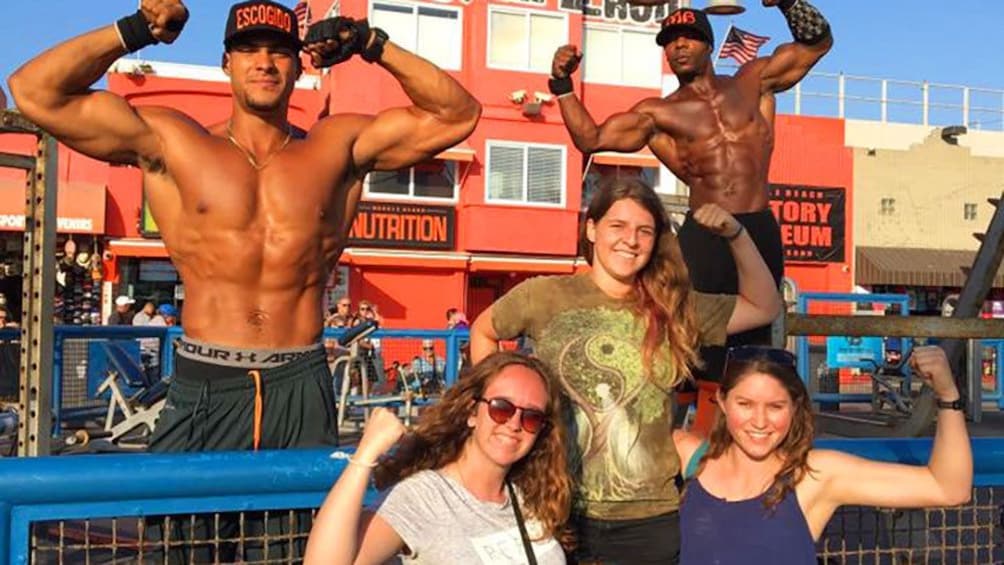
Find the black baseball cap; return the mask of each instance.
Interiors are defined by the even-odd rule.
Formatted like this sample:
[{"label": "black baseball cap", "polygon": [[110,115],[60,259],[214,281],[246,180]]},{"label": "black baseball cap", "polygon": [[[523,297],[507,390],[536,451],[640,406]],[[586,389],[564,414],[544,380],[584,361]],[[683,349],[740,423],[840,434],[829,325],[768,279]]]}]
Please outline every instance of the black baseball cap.
[{"label": "black baseball cap", "polygon": [[710,45],[714,45],[714,34],[706,13],[702,10],[697,10],[689,8],[680,8],[668,15],[662,22],[662,28],[656,38],[656,43],[661,47],[666,45],[682,31],[692,31],[697,33]]},{"label": "black baseball cap", "polygon": [[271,32],[281,36],[297,49],[301,48],[297,16],[293,10],[281,4],[267,0],[251,0],[235,4],[231,6],[226,24],[224,42],[225,47],[229,49],[237,39],[246,34],[254,32]]}]

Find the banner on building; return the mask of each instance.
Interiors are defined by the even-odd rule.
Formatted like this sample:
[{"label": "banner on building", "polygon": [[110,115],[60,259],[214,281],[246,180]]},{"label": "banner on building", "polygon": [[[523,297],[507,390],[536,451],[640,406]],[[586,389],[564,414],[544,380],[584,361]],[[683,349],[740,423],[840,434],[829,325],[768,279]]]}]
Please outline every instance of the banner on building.
[{"label": "banner on building", "polygon": [[602,20],[608,23],[621,23],[635,25],[643,25],[658,26],[659,22],[675,10],[685,5],[681,0],[670,0],[655,6],[631,5],[625,0],[558,0],[559,9],[569,12],[582,14],[589,20]]},{"label": "banner on building", "polygon": [[[57,233],[103,234],[105,230],[106,187],[100,184],[72,181],[59,181],[56,193],[56,229]],[[24,180],[14,180],[0,179],[0,231],[24,231],[26,224],[26,186]]]},{"label": "banner on building", "polygon": [[785,259],[792,261],[825,262],[845,262],[846,236],[846,190],[842,188],[831,188],[789,185],[770,185],[770,207],[780,226],[781,238],[785,248]]},{"label": "banner on building", "polygon": [[455,211],[454,207],[413,205],[409,204],[360,202],[357,214],[349,234],[348,246],[441,250],[455,248]]}]

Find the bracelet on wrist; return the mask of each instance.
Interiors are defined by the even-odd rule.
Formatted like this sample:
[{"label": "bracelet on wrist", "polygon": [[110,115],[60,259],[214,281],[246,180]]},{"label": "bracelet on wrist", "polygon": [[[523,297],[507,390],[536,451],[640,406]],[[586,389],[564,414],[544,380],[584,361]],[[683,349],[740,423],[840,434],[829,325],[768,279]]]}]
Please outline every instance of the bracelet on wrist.
[{"label": "bracelet on wrist", "polygon": [[745,226],[743,224],[739,224],[739,229],[735,233],[730,236],[723,236],[725,240],[731,242],[738,238],[745,230]]},{"label": "bracelet on wrist", "polygon": [[333,459],[345,460],[348,464],[371,469],[375,468],[378,464],[375,462],[367,462],[358,460],[349,454],[343,451],[335,451],[329,457]]},{"label": "bracelet on wrist", "polygon": [[127,52],[132,53],[141,49],[144,47],[158,43],[158,41],[152,32],[148,23],[141,10],[138,10],[134,13],[120,19],[115,23],[115,27],[123,46]]}]

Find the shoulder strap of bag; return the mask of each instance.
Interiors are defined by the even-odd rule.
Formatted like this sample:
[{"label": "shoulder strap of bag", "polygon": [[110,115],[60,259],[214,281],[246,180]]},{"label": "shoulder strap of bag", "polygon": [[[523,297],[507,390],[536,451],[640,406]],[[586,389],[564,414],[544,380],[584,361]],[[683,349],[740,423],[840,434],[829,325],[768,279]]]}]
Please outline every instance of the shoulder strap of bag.
[{"label": "shoulder strap of bag", "polygon": [[537,565],[537,561],[525,525],[523,518],[512,483],[507,478],[506,483],[511,504],[512,505],[526,555],[527,555],[528,565]]}]

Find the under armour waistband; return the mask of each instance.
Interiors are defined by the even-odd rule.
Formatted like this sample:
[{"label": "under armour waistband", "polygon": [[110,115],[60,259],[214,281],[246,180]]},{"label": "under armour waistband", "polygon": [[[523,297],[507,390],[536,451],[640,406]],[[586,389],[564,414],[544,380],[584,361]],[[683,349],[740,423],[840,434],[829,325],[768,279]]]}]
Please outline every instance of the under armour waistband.
[{"label": "under armour waistband", "polygon": [[179,356],[194,360],[221,366],[252,369],[268,369],[278,367],[296,360],[305,355],[322,349],[323,345],[319,343],[306,346],[287,348],[246,348],[207,343],[183,336],[177,340],[176,351]]}]

